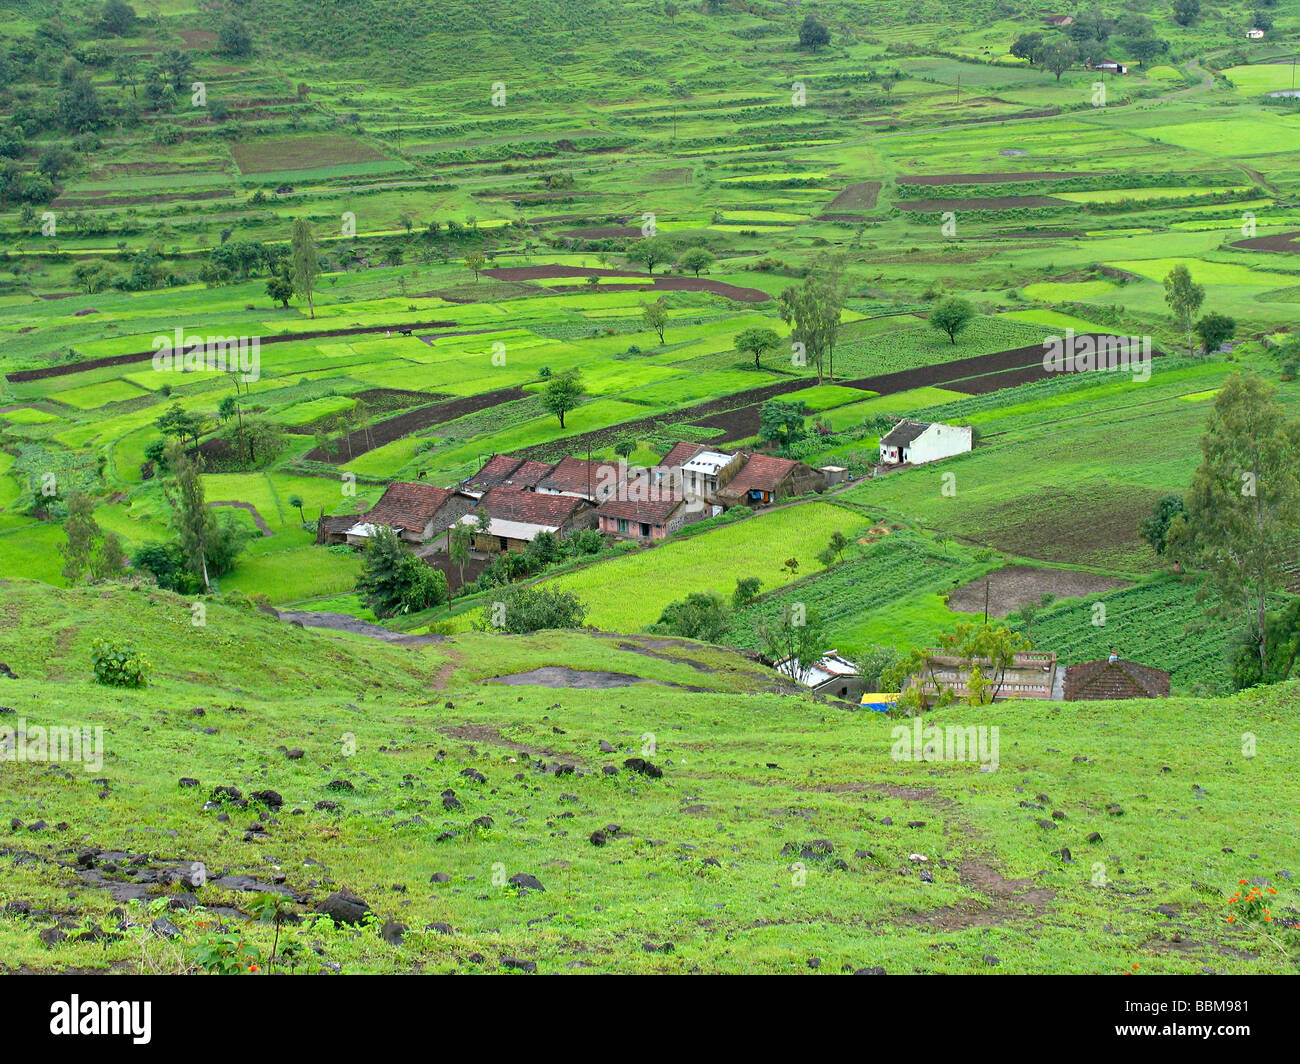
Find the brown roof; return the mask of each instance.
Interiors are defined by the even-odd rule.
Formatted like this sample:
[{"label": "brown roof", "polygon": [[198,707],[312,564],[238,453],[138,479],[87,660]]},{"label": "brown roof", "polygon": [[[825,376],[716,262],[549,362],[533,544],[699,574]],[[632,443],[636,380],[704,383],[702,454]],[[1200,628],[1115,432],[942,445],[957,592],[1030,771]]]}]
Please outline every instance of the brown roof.
[{"label": "brown roof", "polygon": [[451,490],[424,483],[396,482],[390,484],[374,507],[363,516],[354,519],[354,523],[360,522],[405,529],[423,529],[452,494]]},{"label": "brown roof", "polygon": [[357,513],[351,515],[335,515],[325,516],[321,521],[319,527],[322,531],[329,533],[342,533],[362,519]]},{"label": "brown roof", "polygon": [[1114,662],[1105,659],[1068,666],[1065,673],[1064,700],[1115,700],[1120,699],[1166,697],[1170,692],[1169,674],[1162,670],[1130,661],[1120,660]]},{"label": "brown roof", "polygon": [[610,464],[573,457],[565,457],[535,484],[538,489],[562,492],[594,493],[602,481],[601,468]]},{"label": "brown roof", "polygon": [[661,460],[659,464],[666,467],[680,467],[700,453],[707,449],[703,444],[686,441],[682,441],[675,444],[672,448]]},{"label": "brown roof", "polygon": [[674,512],[686,502],[685,496],[678,494],[664,495],[657,500],[612,499],[602,504],[597,511],[598,516],[663,525]]},{"label": "brown roof", "polygon": [[748,460],[719,494],[741,494],[752,490],[773,491],[802,463],[769,455],[756,454],[750,456]]},{"label": "brown roof", "polygon": [[500,484],[513,484],[517,486],[533,487],[551,471],[552,467],[547,463],[523,459],[510,455],[494,455],[478,472],[462,482],[467,487],[475,489],[488,490]]},{"label": "brown roof", "polygon": [[491,518],[550,527],[557,527],[562,525],[587,504],[584,500],[572,496],[542,494],[510,485],[501,485],[488,491],[480,501],[480,507],[485,509]]}]

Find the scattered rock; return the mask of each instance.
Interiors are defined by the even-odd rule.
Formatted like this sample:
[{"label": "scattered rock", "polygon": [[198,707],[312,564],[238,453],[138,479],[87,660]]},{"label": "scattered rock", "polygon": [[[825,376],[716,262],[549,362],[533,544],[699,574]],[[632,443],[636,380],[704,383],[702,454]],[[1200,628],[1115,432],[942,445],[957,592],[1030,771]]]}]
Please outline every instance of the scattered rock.
[{"label": "scattered rock", "polygon": [[602,753],[613,753],[616,749],[613,745],[604,740],[600,740],[599,744],[599,748]]},{"label": "scattered rock", "polygon": [[444,872],[436,872],[431,875],[429,882],[432,884],[437,884],[446,883],[451,881],[451,875]]},{"label": "scattered rock", "polygon": [[637,772],[650,778],[661,778],[663,774],[662,769],[652,763],[641,758],[634,757],[625,760],[624,767],[630,770]]},{"label": "scattered rock", "polygon": [[595,830],[588,839],[592,845],[599,847],[605,845],[607,841],[607,836],[605,832],[601,830]]},{"label": "scattered rock", "polygon": [[533,875],[525,873],[517,873],[509,877],[508,882],[517,888],[521,891],[531,890],[544,891],[545,889],[539,880]]},{"label": "scattered rock", "polygon": [[278,810],[284,803],[283,797],[276,791],[270,789],[266,789],[250,793],[250,800],[254,801],[266,806],[273,811]]},{"label": "scattered rock", "polygon": [[401,945],[408,930],[407,925],[391,919],[385,922],[380,931],[381,938],[391,945]]},{"label": "scattered rock", "polygon": [[537,969],[537,964],[533,961],[506,956],[501,958],[501,967],[514,970],[522,971],[526,973],[536,973]]},{"label": "scattered rock", "polygon": [[337,925],[345,924],[356,925],[362,923],[370,908],[369,904],[350,891],[343,889],[332,894],[321,903],[315,911],[331,917]]},{"label": "scattered rock", "polygon": [[199,786],[199,780],[188,777],[183,777],[178,780],[178,786],[182,788],[191,788]]}]

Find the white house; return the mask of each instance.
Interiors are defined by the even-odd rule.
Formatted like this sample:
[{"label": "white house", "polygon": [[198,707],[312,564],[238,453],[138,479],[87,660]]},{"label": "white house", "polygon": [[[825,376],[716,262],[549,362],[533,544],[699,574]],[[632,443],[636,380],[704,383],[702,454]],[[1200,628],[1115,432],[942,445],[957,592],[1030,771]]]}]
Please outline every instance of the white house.
[{"label": "white house", "polygon": [[1252,28],[1246,31],[1246,36],[1248,39],[1255,40],[1261,39],[1265,37],[1265,31],[1258,28]]},{"label": "white house", "polygon": [[838,654],[837,650],[829,650],[815,663],[807,667],[806,675],[800,677],[798,667],[788,658],[776,663],[775,670],[823,695],[857,701],[862,693],[862,681],[856,664]]},{"label": "white house", "polygon": [[938,423],[924,423],[905,418],[880,439],[880,459],[882,463],[918,465],[970,451],[973,445],[973,429],[968,426],[955,426]]}]

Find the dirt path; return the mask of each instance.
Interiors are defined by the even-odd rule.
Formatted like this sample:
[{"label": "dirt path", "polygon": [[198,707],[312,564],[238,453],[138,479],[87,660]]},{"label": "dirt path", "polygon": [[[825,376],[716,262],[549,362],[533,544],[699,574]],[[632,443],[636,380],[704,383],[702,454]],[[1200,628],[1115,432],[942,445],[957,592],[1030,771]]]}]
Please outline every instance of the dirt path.
[{"label": "dirt path", "polygon": [[265,538],[276,534],[269,529],[265,520],[254,505],[247,502],[235,500],[225,500],[223,501],[214,501],[206,504],[213,507],[232,507],[242,509],[250,514],[256,526]]},{"label": "dirt path", "polygon": [[397,646],[417,646],[443,642],[448,637],[436,634],[414,635],[393,631],[346,614],[318,611],[274,610],[275,615],[281,620],[304,627],[346,632],[366,636]]}]

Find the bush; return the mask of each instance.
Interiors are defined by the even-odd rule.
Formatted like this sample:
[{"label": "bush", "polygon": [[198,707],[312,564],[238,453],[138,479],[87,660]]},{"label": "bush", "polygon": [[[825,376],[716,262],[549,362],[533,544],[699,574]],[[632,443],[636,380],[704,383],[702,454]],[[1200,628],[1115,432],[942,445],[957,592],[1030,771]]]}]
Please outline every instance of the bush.
[{"label": "bush", "polygon": [[583,627],[587,608],[574,593],[544,586],[516,586],[507,591],[496,601],[487,605],[473,623],[476,630],[491,630],[514,634],[524,634],[546,629],[571,629]]},{"label": "bush", "polygon": [[137,688],[145,686],[151,663],[130,644],[122,644],[103,639],[96,639],[92,645],[92,662],[95,678],[98,683],[110,686]]}]

